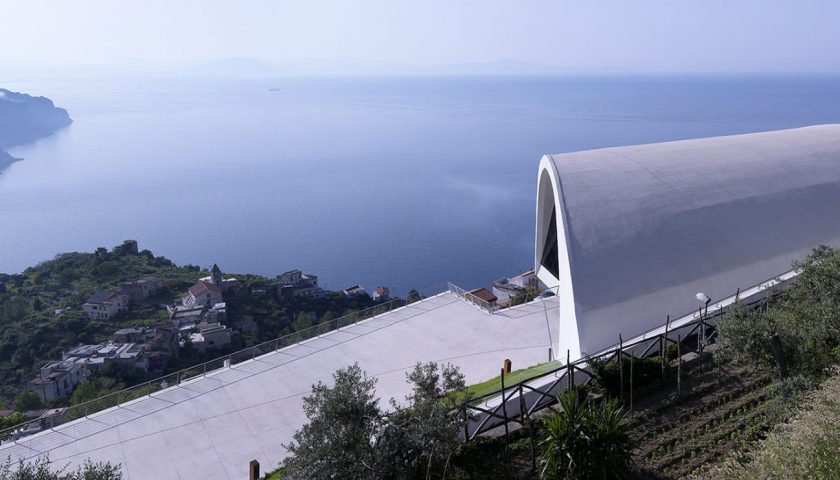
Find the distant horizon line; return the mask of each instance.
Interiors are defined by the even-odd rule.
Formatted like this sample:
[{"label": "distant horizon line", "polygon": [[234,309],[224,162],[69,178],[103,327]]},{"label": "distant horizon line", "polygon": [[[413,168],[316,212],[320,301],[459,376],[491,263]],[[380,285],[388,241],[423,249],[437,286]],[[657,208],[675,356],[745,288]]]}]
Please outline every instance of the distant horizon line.
[{"label": "distant horizon line", "polygon": [[150,76],[269,76],[285,77],[412,76],[652,76],[840,76],[840,70],[807,70],[803,71],[757,70],[656,70],[611,66],[592,68],[542,64],[507,58],[500,58],[495,60],[424,65],[407,65],[374,60],[343,58],[307,58],[284,62],[278,62],[249,57],[229,57],[217,59],[185,63],[163,63],[157,64],[145,62],[54,66],[10,62],[0,68],[1,73],[23,76],[35,75],[84,74],[126,74]]},{"label": "distant horizon line", "polygon": [[125,69],[114,70],[92,69],[46,70],[15,72],[0,69],[0,73],[7,75],[4,84],[22,82],[30,80],[59,79],[58,77],[69,79],[124,78],[258,78],[282,80],[287,79],[308,79],[393,78],[417,78],[422,77],[451,78],[536,77],[551,78],[733,78],[804,78],[840,78],[840,72],[778,72],[770,71],[740,72],[702,72],[680,71],[669,72],[649,71],[609,71],[599,72],[593,71],[547,72],[426,72],[422,71],[402,72],[219,72],[212,73],[200,72],[144,71]]}]

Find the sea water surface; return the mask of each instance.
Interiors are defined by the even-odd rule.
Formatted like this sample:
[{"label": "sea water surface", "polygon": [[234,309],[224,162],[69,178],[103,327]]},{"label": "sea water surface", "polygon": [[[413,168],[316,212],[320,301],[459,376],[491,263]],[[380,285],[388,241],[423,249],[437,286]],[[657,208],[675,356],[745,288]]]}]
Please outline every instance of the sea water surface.
[{"label": "sea water surface", "polygon": [[48,97],[69,111],[75,123],[50,137],[9,151],[23,160],[0,172],[0,271],[13,273],[65,251],[92,251],[99,246],[112,247],[127,238],[180,264],[220,265],[224,271],[274,275],[296,267],[320,275],[322,285],[337,290],[359,282],[369,290],[383,284],[399,295],[411,288],[436,287],[449,280],[463,287],[486,286],[498,277],[515,274],[532,267],[536,170],[541,154],[840,122],[840,77],[464,77],[431,76],[360,78],[123,78],[30,80],[4,84],[5,88]]}]

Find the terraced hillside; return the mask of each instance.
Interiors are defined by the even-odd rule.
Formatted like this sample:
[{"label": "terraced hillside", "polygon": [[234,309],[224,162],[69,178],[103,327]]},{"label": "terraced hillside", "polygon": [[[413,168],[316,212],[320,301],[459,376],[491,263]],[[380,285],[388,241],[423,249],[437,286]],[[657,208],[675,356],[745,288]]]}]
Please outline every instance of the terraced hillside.
[{"label": "terraced hillside", "polygon": [[740,449],[763,435],[777,418],[768,411],[774,380],[770,372],[758,372],[731,364],[717,368],[713,366],[699,372],[696,365],[686,373],[687,380],[681,396],[677,397],[673,392],[664,392],[646,400],[639,412],[633,415],[634,435],[638,447],[633,456],[641,477],[653,479],[680,478],[696,474],[729,452]]}]

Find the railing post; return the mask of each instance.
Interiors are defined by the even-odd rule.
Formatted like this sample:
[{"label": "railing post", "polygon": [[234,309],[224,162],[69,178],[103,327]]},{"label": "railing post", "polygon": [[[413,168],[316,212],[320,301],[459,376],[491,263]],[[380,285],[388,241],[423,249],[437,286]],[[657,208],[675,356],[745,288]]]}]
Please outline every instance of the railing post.
[{"label": "railing post", "polygon": [[634,367],[634,356],[631,351],[630,358],[630,374],[629,397],[629,408],[631,412],[633,409],[633,389],[634,383],[633,385]]},{"label": "railing post", "polygon": [[624,379],[623,370],[623,339],[621,334],[619,334],[619,340],[618,358],[619,372],[620,394],[620,401],[622,405],[624,404],[623,387],[623,377]]},{"label": "railing post", "polygon": [[505,373],[503,367],[501,370],[501,397],[503,414],[504,418],[505,440],[505,459],[509,458],[508,444],[509,440],[508,418],[506,406],[505,389],[505,380],[504,382]]},{"label": "railing post", "polygon": [[470,439],[469,435],[469,431],[468,427],[469,419],[466,400],[465,398],[463,409],[464,427],[464,435],[465,443],[468,443]]},{"label": "railing post", "polygon": [[567,364],[566,362],[567,370],[567,389],[570,390],[573,388],[572,377],[571,379],[572,372],[571,374],[570,355],[570,349],[567,349]]},{"label": "railing post", "polygon": [[533,431],[533,427],[528,410],[526,402],[524,398],[523,387],[521,383],[519,386],[520,403],[521,415],[526,421],[529,432],[531,451],[532,472],[536,472],[536,449]]},{"label": "railing post", "polygon": [[661,361],[662,381],[665,382],[666,378],[666,351],[668,338],[670,318],[670,315],[667,315],[666,319],[666,323],[664,335],[661,339],[660,345],[661,355]]},{"label": "railing post", "polygon": [[677,392],[678,398],[681,394],[681,368],[682,364],[681,347],[681,335],[678,335],[677,346],[678,367],[677,370]]},{"label": "railing post", "polygon": [[700,368],[702,372],[703,360],[703,354],[705,349],[706,341],[706,325],[705,320],[706,316],[704,313],[704,317],[701,324],[701,340],[699,350],[700,350],[699,355]]}]

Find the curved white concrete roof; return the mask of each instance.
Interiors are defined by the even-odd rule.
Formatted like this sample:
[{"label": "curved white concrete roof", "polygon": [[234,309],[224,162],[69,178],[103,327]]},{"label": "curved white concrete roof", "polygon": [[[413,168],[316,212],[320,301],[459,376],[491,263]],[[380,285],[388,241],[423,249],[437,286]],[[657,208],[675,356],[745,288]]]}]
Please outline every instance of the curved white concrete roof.
[{"label": "curved white concrete roof", "polygon": [[[624,147],[545,156],[539,166],[535,265],[542,282],[559,289],[560,305],[559,353],[569,348],[573,354],[590,353],[618,342],[619,332],[626,338],[664,323],[666,315],[682,315],[699,306],[694,294],[701,291],[717,299],[790,270],[791,263],[820,243],[840,245],[840,125],[822,125],[789,130]],[[555,233],[559,239],[557,253],[546,253],[546,239]],[[549,228],[552,206],[557,212],[556,231]],[[556,276],[544,264],[553,258],[557,261]]]}]

